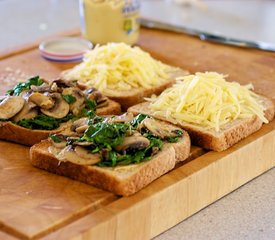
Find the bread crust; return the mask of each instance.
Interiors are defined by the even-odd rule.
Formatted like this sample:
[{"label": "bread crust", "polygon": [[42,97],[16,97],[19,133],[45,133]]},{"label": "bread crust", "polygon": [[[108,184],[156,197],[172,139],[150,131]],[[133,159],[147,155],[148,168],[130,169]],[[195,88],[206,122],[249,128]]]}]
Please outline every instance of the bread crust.
[{"label": "bread crust", "polygon": [[[5,122],[0,122],[0,139],[17,143],[24,145],[31,146],[39,142],[44,139],[48,138],[50,134],[55,134],[63,131],[69,127],[70,127],[70,122],[59,125],[61,126],[57,129],[51,130],[34,130],[25,128],[15,124],[9,121]],[[108,100],[109,104],[105,107],[100,108],[96,111],[98,115],[118,114],[121,113],[121,109],[120,104],[111,100]]]},{"label": "bread crust", "polygon": [[121,105],[119,103],[112,100],[108,99],[108,105],[105,107],[99,108],[96,110],[96,114],[99,115],[117,115],[121,113]]},{"label": "bread crust", "polygon": [[56,159],[55,156],[48,152],[48,148],[51,144],[49,140],[45,140],[31,147],[30,154],[31,164],[36,167],[46,170],[53,173],[71,178],[112,192],[118,195],[127,196],[134,194],[162,175],[166,173],[175,167],[176,162],[183,161],[188,158],[190,151],[190,140],[188,135],[185,131],[183,136],[178,143],[165,144],[162,150],[154,156],[153,156],[151,160],[137,164],[127,165],[129,166],[109,167],[87,166],[79,165],[69,162],[62,162]]},{"label": "bread crust", "polygon": [[[192,145],[196,145],[206,149],[214,150],[219,152],[225,150],[246,137],[260,129],[263,123],[256,115],[248,119],[236,120],[222,127],[221,131],[217,132],[214,130],[208,130],[200,126],[198,126],[181,121],[173,120],[175,121],[167,120],[165,117],[154,114],[149,108],[149,102],[144,102],[128,108],[128,112],[135,113],[133,114],[143,113],[165,121],[171,122],[183,128],[189,133],[191,140]],[[266,108],[265,112],[265,116],[270,122],[274,117],[274,105],[272,101],[262,96],[263,104]]]},{"label": "bread crust", "polygon": [[[129,107],[139,103],[143,102],[145,97],[149,97],[154,94],[158,95],[164,90],[167,88],[172,86],[176,81],[176,77],[188,75],[190,73],[187,71],[179,68],[173,67],[171,67],[167,73],[169,75],[169,79],[158,86],[153,87],[148,89],[140,88],[133,89],[125,91],[123,91],[117,90],[113,92],[113,94],[104,93],[104,95],[113,100],[121,104],[122,111],[126,111]],[[65,77],[68,70],[65,70],[61,75],[62,78],[66,80],[70,80]],[[80,85],[84,86],[86,84],[82,82],[81,83],[81,79],[78,79],[80,84]]]}]

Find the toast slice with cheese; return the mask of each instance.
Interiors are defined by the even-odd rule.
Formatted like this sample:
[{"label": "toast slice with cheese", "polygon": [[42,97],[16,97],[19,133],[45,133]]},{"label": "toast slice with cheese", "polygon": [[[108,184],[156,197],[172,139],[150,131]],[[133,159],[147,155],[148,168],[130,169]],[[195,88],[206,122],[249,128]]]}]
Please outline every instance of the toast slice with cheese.
[{"label": "toast slice with cheese", "polygon": [[[204,115],[212,113],[221,100],[217,101],[214,97],[208,99],[206,104],[210,104],[209,110],[201,115],[194,114],[191,122],[181,119],[176,116],[180,116],[191,113],[190,107],[199,107],[201,112],[203,112],[202,105],[206,102],[199,102],[207,93],[203,92],[202,96],[195,91],[190,93],[190,89],[197,83],[192,82],[188,87],[184,86],[184,91],[178,93],[182,99],[185,95],[189,94],[190,98],[195,104],[191,104],[186,99],[179,100],[179,104],[176,104],[169,108],[157,111],[151,106],[152,102],[144,102],[128,108],[128,112],[136,114],[142,113],[166,121],[170,122],[185,129],[189,134],[193,145],[196,145],[206,149],[217,151],[222,151],[226,149],[260,129],[262,126],[264,121],[267,122],[271,121],[274,117],[274,103],[268,98],[251,93],[257,100],[259,105],[253,109],[263,109],[263,113],[259,113],[261,117],[253,113],[249,113],[248,117],[237,118],[220,125],[219,129],[211,128],[198,124],[194,123],[194,121],[200,120]],[[155,104],[159,99],[170,99],[172,103],[159,102],[158,109],[162,108],[161,104],[167,104],[164,106],[168,106],[176,101],[178,101],[176,92],[169,92],[170,96],[165,93],[156,98]],[[184,83],[180,82],[172,88],[166,91],[180,91],[179,89]],[[172,111],[179,106],[183,108],[185,112],[176,112],[172,115]],[[234,83],[234,92],[240,86]],[[187,105],[186,109],[183,104],[179,105],[185,101],[187,101]],[[241,103],[249,101],[246,99],[240,99]],[[238,105],[234,103],[233,107],[238,110]],[[194,80],[197,80],[199,76],[192,76]],[[198,100],[194,99],[197,93],[198,97]],[[223,105],[229,106],[229,102]],[[213,88],[213,83],[211,82],[211,87]],[[215,101],[214,105],[211,100]],[[203,86],[199,86],[200,90]],[[228,114],[225,110],[224,114]],[[188,93],[185,92],[187,88]],[[214,94],[219,94],[215,92]]]},{"label": "toast slice with cheese", "polygon": [[[144,102],[128,108],[128,111],[134,114],[138,114],[143,113],[161,120],[167,121],[181,127],[187,131],[191,139],[192,144],[203,148],[220,152],[232,146],[236,143],[250,135],[258,130],[262,127],[263,123],[256,115],[250,118],[246,119],[242,119],[233,121],[224,125],[218,132],[213,129],[207,129],[201,126],[192,124],[182,121],[175,119],[168,119],[162,116],[156,114],[150,110],[149,106],[150,102]],[[263,98],[266,106],[265,115],[270,122],[274,116],[274,106],[271,100]]]},{"label": "toast slice with cheese", "polygon": [[83,62],[71,69],[62,72],[60,77],[66,80],[78,80],[80,83],[85,84],[90,87],[93,86],[100,90],[104,95],[115,101],[120,103],[123,111],[126,111],[128,107],[144,101],[144,97],[149,97],[153,94],[158,95],[165,89],[171,86],[175,81],[176,77],[187,75],[188,72],[179,68],[169,66],[152,58],[149,54],[137,47],[131,47],[122,43],[111,43],[104,46],[97,47],[85,55]]},{"label": "toast slice with cheese", "polygon": [[[89,150],[89,158],[79,158],[79,156],[84,157],[79,150],[79,146],[71,147],[67,146],[61,150],[56,147],[60,142],[55,143],[51,140],[45,140],[31,147],[30,151],[31,163],[34,166],[47,171],[74,179],[114,193],[118,195],[127,196],[131,195],[143,188],[153,181],[174,168],[177,163],[186,160],[190,153],[190,139],[186,131],[180,129],[181,133],[177,141],[169,142],[164,139],[161,149],[152,146],[150,158],[146,155],[147,159],[140,158],[137,162],[131,160],[127,163],[129,159],[125,162],[122,161],[116,165],[112,166],[111,160],[106,160],[106,149],[104,148],[94,154]],[[126,150],[121,150],[121,146],[125,146],[127,141],[129,145],[129,138],[139,138],[143,138],[147,135],[141,135],[136,132],[132,132],[130,136],[127,135],[121,143],[115,147],[119,153],[117,154],[118,158],[127,159],[124,156],[133,154],[133,160],[139,153],[146,152],[148,148],[143,148],[140,141],[136,146],[135,150],[133,144]],[[158,120],[162,126],[171,126],[175,130],[176,128],[170,124]],[[89,129],[81,136],[90,135],[92,129]],[[95,136],[93,141],[94,145],[99,136]],[[78,156],[71,157],[73,151]],[[149,148],[154,140],[151,138]],[[83,148],[86,143],[80,142]],[[143,127],[140,132],[145,131]],[[67,153],[66,147],[70,149]],[[95,160],[96,164],[91,164]],[[106,126],[104,122],[102,126]]]},{"label": "toast slice with cheese", "polygon": [[87,115],[94,114],[102,115],[111,114],[118,114],[122,111],[119,104],[107,98],[94,88],[86,90],[82,90],[75,81],[67,82],[59,79],[50,83],[36,76],[23,83],[19,83],[12,89],[8,91],[6,95],[1,97],[0,102],[0,139],[30,146],[41,141],[42,139],[46,139],[50,134],[56,133],[70,129],[71,121]]},{"label": "toast slice with cheese", "polygon": [[147,89],[145,88],[136,88],[129,91],[125,90],[118,90],[107,93],[106,96],[120,104],[122,108],[122,111],[127,111],[128,108],[136,104],[140,103],[144,101],[144,98],[149,97],[153,95],[158,95],[167,88],[172,86],[176,81],[176,78],[179,77],[187,75],[188,73],[187,71],[177,68],[172,68],[166,73],[169,75],[168,79],[164,82],[156,86]]}]

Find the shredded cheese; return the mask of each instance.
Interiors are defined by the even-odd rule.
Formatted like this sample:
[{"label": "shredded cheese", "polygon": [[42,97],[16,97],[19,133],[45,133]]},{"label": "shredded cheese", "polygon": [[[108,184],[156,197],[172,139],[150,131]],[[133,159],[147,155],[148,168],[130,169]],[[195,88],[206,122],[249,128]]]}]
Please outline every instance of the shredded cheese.
[{"label": "shredded cheese", "polygon": [[253,88],[252,84],[242,86],[236,82],[227,82],[224,75],[213,72],[206,72],[177,78],[177,82],[171,88],[167,89],[158,97],[155,96],[147,99],[150,103],[149,107],[156,115],[160,115],[172,120],[174,119],[201,126],[210,129],[220,130],[221,126],[233,120],[247,118],[257,115],[264,123],[268,122],[264,115],[264,108],[261,102],[261,97],[251,91]]},{"label": "shredded cheese", "polygon": [[84,57],[83,62],[64,74],[67,79],[76,79],[88,85],[96,88],[104,94],[113,93],[113,91],[122,90],[131,90],[137,88],[143,88],[147,89],[159,85],[163,82],[168,80],[168,76],[167,71],[170,67],[152,58],[149,53],[145,52],[138,47],[132,47],[123,43],[111,43],[101,46],[97,45],[94,49],[88,52]]}]

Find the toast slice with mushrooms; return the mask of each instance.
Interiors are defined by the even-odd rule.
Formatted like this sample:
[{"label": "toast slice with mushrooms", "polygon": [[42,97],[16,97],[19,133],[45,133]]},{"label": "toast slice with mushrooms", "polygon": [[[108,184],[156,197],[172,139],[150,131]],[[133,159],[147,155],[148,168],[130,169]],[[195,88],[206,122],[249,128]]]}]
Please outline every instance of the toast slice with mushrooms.
[{"label": "toast slice with mushrooms", "polygon": [[7,94],[0,99],[0,139],[22,144],[30,146],[46,138],[51,134],[63,131],[70,127],[71,121],[85,116],[96,114],[100,115],[113,114],[119,114],[121,110],[119,104],[109,99],[93,88],[83,90],[77,85],[76,81],[64,81],[59,79],[49,83],[37,76],[30,79],[26,82],[17,84],[13,89],[8,91]]},{"label": "toast slice with mushrooms", "polygon": [[104,118],[82,119],[74,122],[72,129],[74,131],[68,135],[61,134],[53,135],[50,138],[32,146],[30,151],[31,163],[36,167],[86,183],[112,192],[118,195],[128,196],[135,193],[175,167],[176,163],[186,160],[190,153],[190,140],[187,132],[171,124],[161,121],[155,119],[145,115],[139,115],[135,117],[130,114],[120,116]]}]

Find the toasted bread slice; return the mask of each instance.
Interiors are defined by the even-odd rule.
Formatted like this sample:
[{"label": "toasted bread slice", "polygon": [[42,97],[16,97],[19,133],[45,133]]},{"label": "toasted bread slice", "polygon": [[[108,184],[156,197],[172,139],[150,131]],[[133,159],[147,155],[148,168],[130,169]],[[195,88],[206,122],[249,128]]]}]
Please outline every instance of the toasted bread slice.
[{"label": "toasted bread slice", "polygon": [[[168,72],[169,77],[167,81],[163,82],[159,85],[148,89],[142,88],[137,88],[130,90],[125,91],[117,90],[111,92],[111,94],[109,90],[108,93],[104,92],[103,91],[104,95],[113,100],[121,104],[122,111],[126,111],[129,107],[139,103],[143,102],[145,97],[149,97],[154,94],[159,95],[162,91],[171,86],[176,82],[176,77],[183,76],[184,76],[190,73],[189,72],[175,67],[171,67]],[[66,71],[70,71],[69,70],[65,70],[61,75],[62,78],[66,80],[72,80],[70,79],[66,79]],[[81,82],[81,79],[76,79],[80,81],[80,85],[84,85],[86,84]]]},{"label": "toasted bread slice", "polygon": [[153,156],[151,160],[137,164],[133,164],[125,166],[109,167],[88,166],[80,165],[69,162],[58,161],[48,150],[49,146],[51,146],[51,141],[45,140],[32,146],[30,150],[31,164],[37,167],[53,173],[65,176],[112,192],[118,195],[128,196],[135,193],[156,179],[174,168],[176,163],[187,159],[190,153],[190,139],[186,131],[184,131],[183,135],[177,143],[165,143],[162,150]]},{"label": "toasted bread slice", "polygon": [[[44,139],[47,139],[50,134],[58,133],[63,131],[70,127],[70,122],[62,124],[61,124],[59,128],[54,130],[34,130],[22,127],[13,123],[9,121],[5,122],[0,122],[0,139],[17,143],[29,146],[34,145],[34,144],[39,142]],[[106,107],[98,108],[96,112],[97,112],[98,115],[119,114],[121,111],[120,105],[118,103],[111,100],[108,100],[108,104]]]},{"label": "toasted bread slice", "polygon": [[[144,102],[136,105],[128,109],[128,112],[131,112],[135,114],[142,113],[152,116],[161,120],[168,121],[183,128],[189,133],[191,140],[192,145],[196,145],[206,149],[217,151],[222,151],[230,147],[241,140],[260,129],[263,123],[256,115],[250,118],[237,120],[233,121],[222,126],[220,131],[218,132],[213,129],[206,129],[201,126],[196,125],[174,119],[169,119],[169,120],[162,116],[153,113],[149,108],[149,102]],[[262,97],[265,108],[265,116],[270,122],[274,117],[274,105],[272,101],[267,98]]]}]

